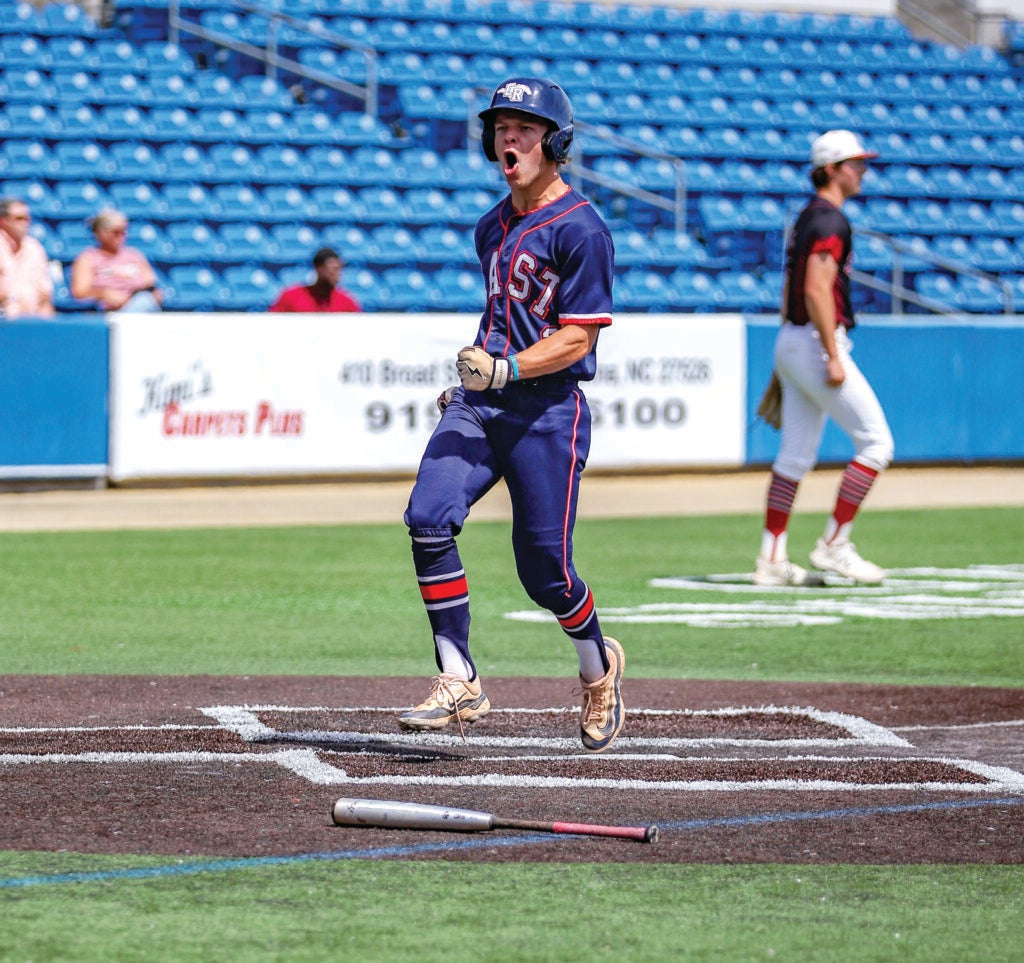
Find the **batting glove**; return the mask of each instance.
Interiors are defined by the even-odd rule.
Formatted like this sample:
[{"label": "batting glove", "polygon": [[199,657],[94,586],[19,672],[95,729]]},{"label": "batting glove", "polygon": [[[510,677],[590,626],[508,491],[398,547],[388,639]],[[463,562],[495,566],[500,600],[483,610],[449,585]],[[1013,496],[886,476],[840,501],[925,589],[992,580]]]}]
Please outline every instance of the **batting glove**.
[{"label": "batting glove", "polygon": [[459,351],[456,366],[462,385],[468,390],[479,391],[490,389],[501,389],[510,381],[515,380],[516,365],[513,359],[492,357],[479,346],[465,347]]},{"label": "batting glove", "polygon": [[453,386],[443,390],[436,400],[438,411],[443,414],[450,403],[455,392],[458,388],[458,386]]}]

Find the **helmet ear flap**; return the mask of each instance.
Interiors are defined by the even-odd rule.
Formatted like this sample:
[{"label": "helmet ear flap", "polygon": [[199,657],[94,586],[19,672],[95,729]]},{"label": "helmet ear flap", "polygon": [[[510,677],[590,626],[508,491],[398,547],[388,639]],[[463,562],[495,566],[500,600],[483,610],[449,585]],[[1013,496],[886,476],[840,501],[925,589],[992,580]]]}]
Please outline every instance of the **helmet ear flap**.
[{"label": "helmet ear flap", "polygon": [[570,148],[574,135],[574,125],[570,122],[567,126],[549,131],[542,140],[542,150],[545,157],[557,163],[567,163]]}]

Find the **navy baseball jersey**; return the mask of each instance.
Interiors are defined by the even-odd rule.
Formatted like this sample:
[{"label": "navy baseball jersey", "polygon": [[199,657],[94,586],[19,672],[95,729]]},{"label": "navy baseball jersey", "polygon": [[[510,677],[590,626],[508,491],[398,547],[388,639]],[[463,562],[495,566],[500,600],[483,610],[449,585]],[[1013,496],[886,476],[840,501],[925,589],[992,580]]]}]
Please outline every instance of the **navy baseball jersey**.
[{"label": "navy baseball jersey", "polygon": [[838,268],[833,294],[835,303],[837,325],[852,329],[855,323],[850,296],[849,268],[852,248],[852,232],[850,223],[842,212],[827,200],[816,196],[807,205],[799,216],[788,243],[786,266],[788,281],[788,301],[785,314],[787,320],[800,327],[809,323],[805,297],[805,284],[808,259],[815,253],[826,252],[836,261]]},{"label": "navy baseball jersey", "polygon": [[[571,188],[554,202],[524,215],[514,209],[509,195],[479,219],[475,233],[475,243],[485,280],[488,299],[475,343],[492,355],[501,356],[518,353],[561,326],[571,324],[606,326],[612,323],[613,242],[606,225],[584,196]],[[596,350],[563,372],[566,377],[582,381],[592,380],[596,372]]]}]

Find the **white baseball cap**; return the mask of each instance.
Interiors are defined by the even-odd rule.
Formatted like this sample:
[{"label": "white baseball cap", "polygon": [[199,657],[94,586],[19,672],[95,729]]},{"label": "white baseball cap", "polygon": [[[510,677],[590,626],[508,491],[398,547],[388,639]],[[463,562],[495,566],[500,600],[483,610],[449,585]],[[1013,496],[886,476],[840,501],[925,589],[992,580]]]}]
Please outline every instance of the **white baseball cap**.
[{"label": "white baseball cap", "polygon": [[879,155],[875,152],[867,151],[858,137],[852,131],[839,129],[828,131],[815,139],[811,146],[811,158],[812,168],[817,169],[825,166],[856,158],[873,158]]}]

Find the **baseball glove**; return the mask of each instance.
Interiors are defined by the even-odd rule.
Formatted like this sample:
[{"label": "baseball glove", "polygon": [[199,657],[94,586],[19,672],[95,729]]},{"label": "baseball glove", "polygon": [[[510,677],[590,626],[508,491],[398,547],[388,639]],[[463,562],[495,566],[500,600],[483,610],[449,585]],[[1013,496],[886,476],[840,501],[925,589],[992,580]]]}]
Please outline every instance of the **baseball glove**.
[{"label": "baseball glove", "polygon": [[777,431],[781,426],[782,384],[774,370],[757,407],[757,415]]}]

